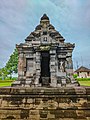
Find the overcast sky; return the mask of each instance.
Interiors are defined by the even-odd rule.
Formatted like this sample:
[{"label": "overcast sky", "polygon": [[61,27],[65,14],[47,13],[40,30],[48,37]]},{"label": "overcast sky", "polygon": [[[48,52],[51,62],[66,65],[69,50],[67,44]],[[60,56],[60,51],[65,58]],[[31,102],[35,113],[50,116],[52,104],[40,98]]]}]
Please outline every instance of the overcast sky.
[{"label": "overcast sky", "polygon": [[35,26],[39,24],[40,18],[45,12],[49,17],[51,22],[60,33],[62,34],[66,41],[67,42],[75,43],[76,46],[73,53],[74,68],[77,68],[77,65],[81,66],[82,65],[88,67],[90,67],[90,0],[0,0],[0,67],[6,66],[5,65],[6,63],[9,58],[15,47],[15,44],[19,44],[20,42],[24,42],[24,39],[34,30]]}]

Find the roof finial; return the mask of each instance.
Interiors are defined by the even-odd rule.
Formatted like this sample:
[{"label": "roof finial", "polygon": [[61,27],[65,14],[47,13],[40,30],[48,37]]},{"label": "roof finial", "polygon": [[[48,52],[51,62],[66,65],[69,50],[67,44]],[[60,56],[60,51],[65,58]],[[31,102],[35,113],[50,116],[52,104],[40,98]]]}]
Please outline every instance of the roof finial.
[{"label": "roof finial", "polygon": [[41,16],[41,20],[49,20],[49,18],[46,14],[43,14],[42,18]]}]

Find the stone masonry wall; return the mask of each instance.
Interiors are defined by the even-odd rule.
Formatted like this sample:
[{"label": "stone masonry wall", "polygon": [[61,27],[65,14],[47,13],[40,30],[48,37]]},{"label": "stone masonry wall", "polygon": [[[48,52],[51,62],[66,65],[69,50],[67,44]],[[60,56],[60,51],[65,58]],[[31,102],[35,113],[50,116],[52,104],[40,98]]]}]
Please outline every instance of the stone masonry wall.
[{"label": "stone masonry wall", "polygon": [[68,88],[70,87],[64,88],[65,87],[57,88],[18,88],[11,87],[9,88],[0,88],[0,120],[15,120],[13,119],[20,120],[90,120],[90,87],[82,87]]}]

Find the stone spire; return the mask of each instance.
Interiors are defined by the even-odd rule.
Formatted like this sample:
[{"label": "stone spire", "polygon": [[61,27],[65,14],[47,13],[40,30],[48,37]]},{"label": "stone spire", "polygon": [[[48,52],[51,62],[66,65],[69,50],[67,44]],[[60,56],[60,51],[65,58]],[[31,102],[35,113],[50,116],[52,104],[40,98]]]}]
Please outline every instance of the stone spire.
[{"label": "stone spire", "polygon": [[41,16],[41,20],[49,20],[49,18],[46,14],[43,14],[42,18]]},{"label": "stone spire", "polygon": [[41,18],[40,23],[43,27],[44,24],[49,25],[50,24],[49,17],[45,14],[44,13],[42,17]]}]

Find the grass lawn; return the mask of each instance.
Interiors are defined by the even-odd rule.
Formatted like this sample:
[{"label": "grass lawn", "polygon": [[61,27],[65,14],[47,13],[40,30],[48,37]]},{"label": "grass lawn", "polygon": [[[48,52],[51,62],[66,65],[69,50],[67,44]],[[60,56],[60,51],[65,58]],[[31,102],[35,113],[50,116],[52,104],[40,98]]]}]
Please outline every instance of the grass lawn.
[{"label": "grass lawn", "polygon": [[79,81],[80,85],[83,86],[90,86],[90,80],[88,81]]},{"label": "grass lawn", "polygon": [[12,82],[13,81],[6,81],[8,80],[4,81],[1,81],[0,79],[0,87],[2,87],[11,86]]},{"label": "grass lawn", "polygon": [[90,78],[77,78],[77,80],[80,84],[82,86],[90,86]]},{"label": "grass lawn", "polygon": [[[13,81],[9,80],[5,80],[1,81],[0,79],[0,87],[2,87],[11,86],[11,85]],[[78,80],[81,86],[90,86],[90,80],[79,80],[81,81]]]},{"label": "grass lawn", "polygon": [[0,87],[11,86],[11,82],[6,82],[4,83],[0,83]]}]

